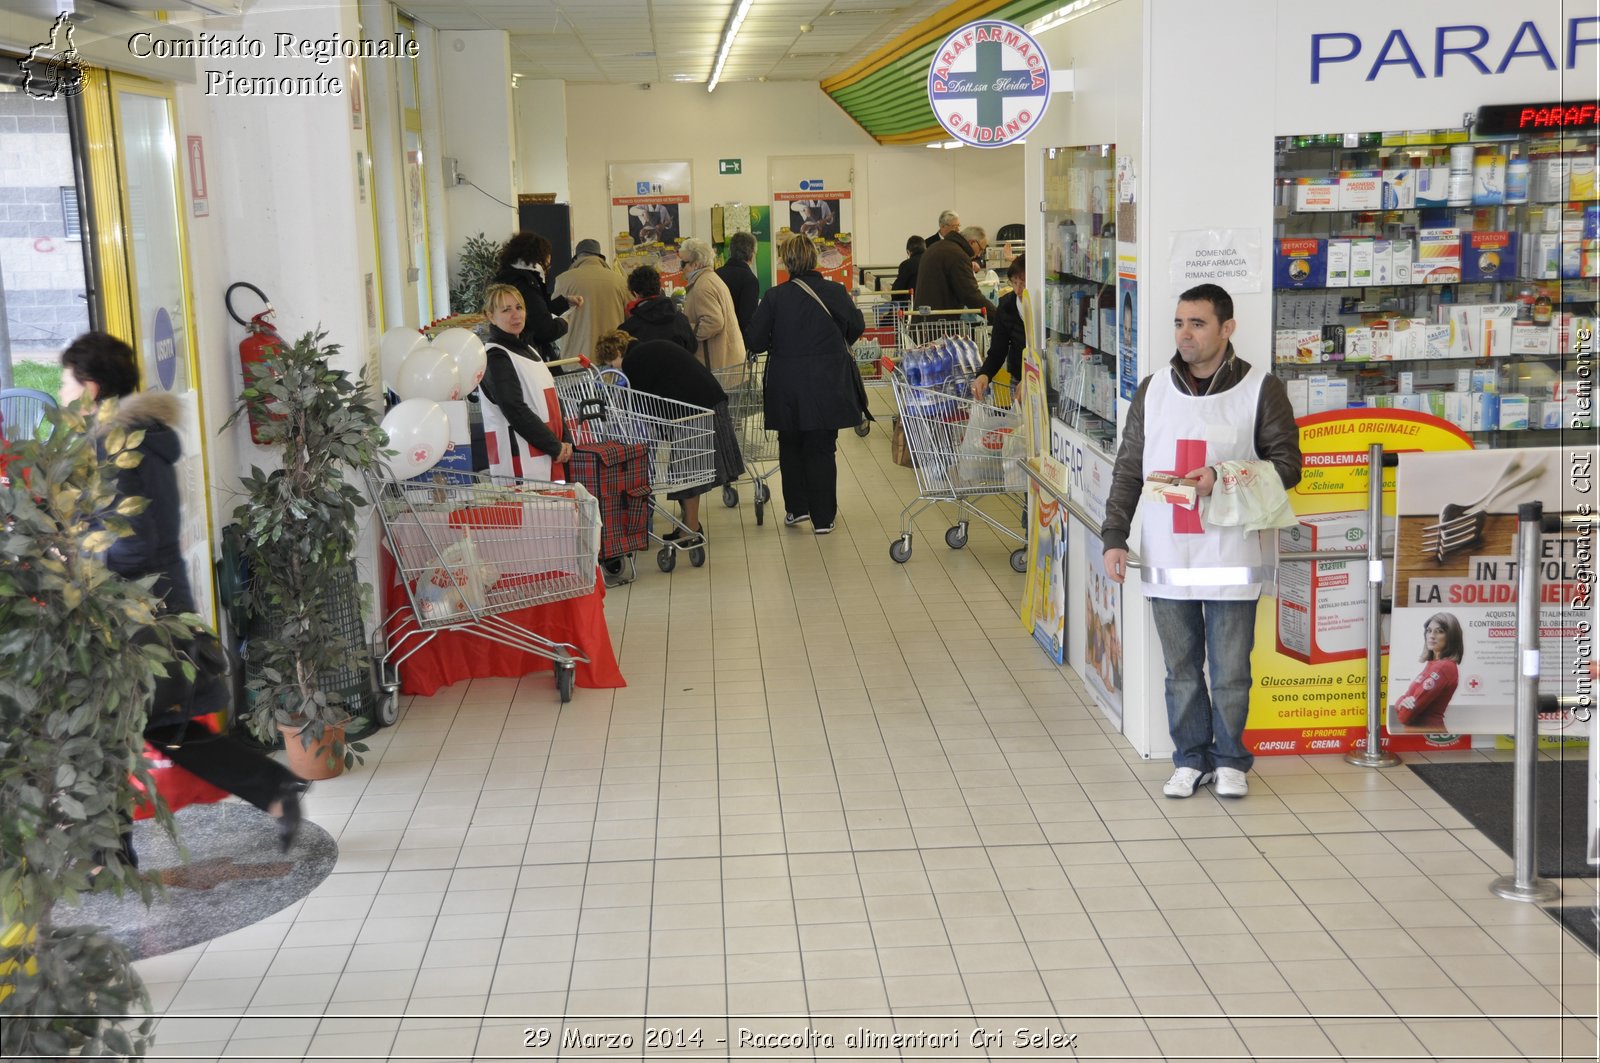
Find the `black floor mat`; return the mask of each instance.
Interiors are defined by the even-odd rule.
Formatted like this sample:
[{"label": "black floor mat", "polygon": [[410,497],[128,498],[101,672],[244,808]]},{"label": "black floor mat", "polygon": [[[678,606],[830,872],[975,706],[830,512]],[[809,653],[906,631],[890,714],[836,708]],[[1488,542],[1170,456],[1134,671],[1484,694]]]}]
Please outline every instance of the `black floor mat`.
[{"label": "black floor mat", "polygon": [[[1586,826],[1587,766],[1584,760],[1545,761],[1537,762],[1537,872],[1543,877],[1600,877],[1600,869],[1587,864]],[[1512,851],[1513,765],[1509,762],[1409,764],[1410,768],[1456,810],[1509,855]]]},{"label": "black floor mat", "polygon": [[1585,944],[1593,952],[1600,954],[1600,908],[1585,906],[1564,906],[1543,908],[1549,915],[1568,929]]}]

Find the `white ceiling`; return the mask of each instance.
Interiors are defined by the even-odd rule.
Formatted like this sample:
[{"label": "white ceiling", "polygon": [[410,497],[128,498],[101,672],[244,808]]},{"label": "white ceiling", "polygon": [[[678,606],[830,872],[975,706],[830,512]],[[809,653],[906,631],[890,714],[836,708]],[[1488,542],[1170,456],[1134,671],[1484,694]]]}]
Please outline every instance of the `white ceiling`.
[{"label": "white ceiling", "polygon": [[[617,83],[688,81],[702,84],[709,80],[725,26],[738,0],[400,0],[401,9],[439,30],[506,30],[510,35],[513,72],[534,78]],[[814,81],[841,72],[946,5],[928,0],[754,0],[722,71],[722,82],[756,79]]]}]

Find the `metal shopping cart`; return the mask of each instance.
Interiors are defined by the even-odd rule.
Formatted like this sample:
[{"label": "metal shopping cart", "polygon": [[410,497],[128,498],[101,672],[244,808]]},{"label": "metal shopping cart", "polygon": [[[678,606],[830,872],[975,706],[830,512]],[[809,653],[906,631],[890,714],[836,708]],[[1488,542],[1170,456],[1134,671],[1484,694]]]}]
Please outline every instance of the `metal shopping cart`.
[{"label": "metal shopping cart", "polygon": [[[852,347],[852,353],[867,389],[888,388],[888,376],[884,366],[886,357],[892,365],[897,359],[907,303],[895,301],[896,297],[911,298],[911,291],[895,291],[873,292],[858,288],[855,293],[855,301],[865,320],[865,331]],[[870,433],[871,421],[864,419],[855,429],[857,435],[864,437]]]},{"label": "metal shopping cart", "polygon": [[[718,377],[729,397],[729,412],[749,479],[752,484],[756,525],[763,525],[765,507],[772,496],[767,481],[777,470],[778,452],[777,432],[765,428],[764,389],[766,354],[751,355],[741,366],[732,366],[718,372]],[[722,497],[724,505],[731,508],[739,504],[739,492],[732,483],[723,486]]]},{"label": "metal shopping cart", "polygon": [[505,614],[594,591],[601,522],[596,502],[581,485],[548,483],[486,474],[452,473],[452,482],[418,482],[370,472],[368,479],[386,546],[396,564],[407,601],[381,623],[373,647],[386,685],[398,685],[398,666],[442,631],[460,631],[553,661],[560,701],[571,700],[577,663],[589,661],[574,645],[545,639]]},{"label": "metal shopping cart", "polygon": [[717,479],[714,411],[626,387],[616,371],[585,368],[554,378],[563,418],[574,444],[609,441],[645,445],[650,453],[651,507],[677,531],[677,536],[656,535],[652,524],[648,538],[661,546],[656,559],[661,572],[673,572],[679,551],[687,551],[692,565],[700,568],[706,561],[706,536],[690,530],[663,502],[662,496],[704,487]]},{"label": "metal shopping cart", "polygon": [[[1027,567],[1026,535],[1021,532],[1026,485],[1022,462],[1026,454],[1020,411],[972,399],[967,381],[960,378],[935,386],[912,384],[903,369],[887,367],[918,486],[919,496],[902,509],[900,535],[890,543],[889,555],[896,563],[904,563],[912,556],[913,522],[924,510],[942,502],[957,506],[959,517],[944,535],[947,546],[957,550],[967,546],[970,520],[979,518],[1007,538],[1022,543],[1009,555],[1012,569],[1022,573]],[[1016,516],[1004,521],[981,507],[977,501],[988,496],[1000,496],[1015,509]]]}]

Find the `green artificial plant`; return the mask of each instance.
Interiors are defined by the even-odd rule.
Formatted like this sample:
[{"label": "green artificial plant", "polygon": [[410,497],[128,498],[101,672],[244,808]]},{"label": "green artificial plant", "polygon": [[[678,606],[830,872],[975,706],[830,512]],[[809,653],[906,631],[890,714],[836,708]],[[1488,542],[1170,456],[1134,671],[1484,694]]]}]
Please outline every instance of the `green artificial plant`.
[{"label": "green artificial plant", "polygon": [[450,306],[452,314],[475,314],[481,312],[485,289],[497,271],[497,260],[504,245],[490,240],[481,232],[468,238],[457,262],[457,281],[450,289]]}]

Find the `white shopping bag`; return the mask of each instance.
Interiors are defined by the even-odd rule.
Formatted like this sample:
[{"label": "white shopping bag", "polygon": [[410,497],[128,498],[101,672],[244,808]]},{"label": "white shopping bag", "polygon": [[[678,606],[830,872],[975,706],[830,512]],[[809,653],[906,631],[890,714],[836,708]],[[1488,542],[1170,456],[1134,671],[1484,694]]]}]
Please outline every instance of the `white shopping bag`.
[{"label": "white shopping bag", "polygon": [[1005,484],[1016,477],[1017,463],[1026,454],[1020,415],[1015,410],[1004,410],[981,404],[974,404],[959,445],[955,476],[965,485]]},{"label": "white shopping bag", "polygon": [[487,605],[487,592],[497,581],[498,575],[487,562],[483,561],[471,536],[465,534],[461,539],[445,547],[439,554],[440,563],[417,582],[416,599],[420,618],[427,621],[440,621],[484,611]]}]

